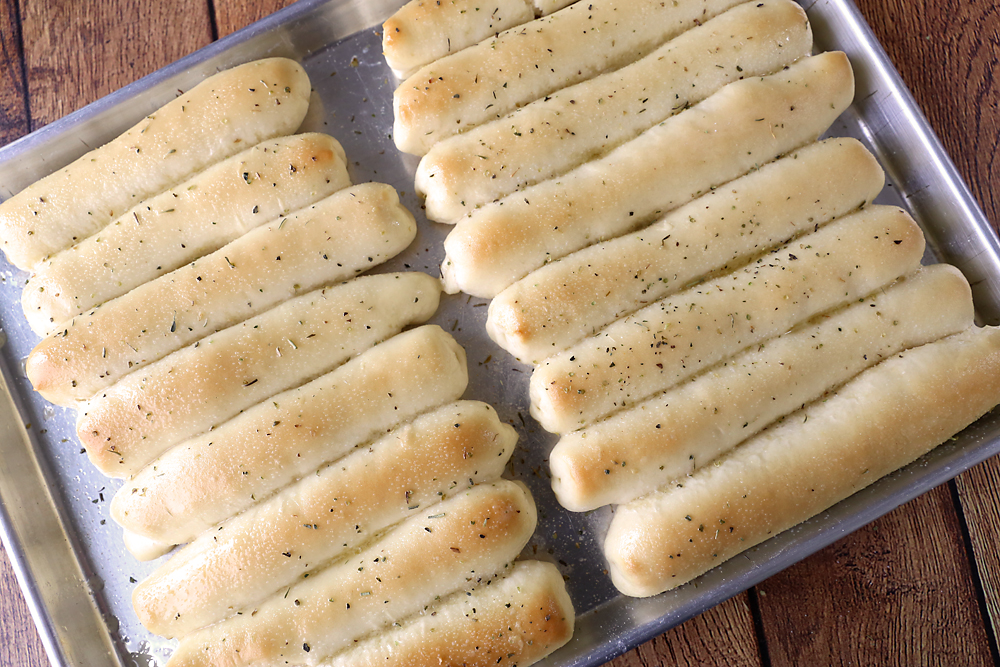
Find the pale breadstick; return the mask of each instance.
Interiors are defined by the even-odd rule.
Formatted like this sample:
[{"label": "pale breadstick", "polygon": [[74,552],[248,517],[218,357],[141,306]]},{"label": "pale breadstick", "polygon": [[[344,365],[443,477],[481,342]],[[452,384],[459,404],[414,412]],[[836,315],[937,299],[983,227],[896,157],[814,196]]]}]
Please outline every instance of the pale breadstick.
[{"label": "pale breadstick", "polygon": [[706,465],[764,427],[891,355],[965,330],[973,324],[974,312],[970,287],[957,268],[939,265],[921,270],[889,288],[777,338],[755,346],[692,380],[591,426],[561,438],[549,456],[553,489],[561,505],[572,511],[587,511],[605,505],[626,503]]},{"label": "pale breadstick", "polygon": [[123,542],[128,552],[137,560],[141,562],[151,561],[161,557],[171,551],[175,545],[165,543],[150,539],[129,531],[123,531]]},{"label": "pale breadstick", "polygon": [[445,496],[452,496],[478,483],[499,479],[518,439],[514,429],[500,422],[494,410],[484,403],[464,401],[431,411],[375,442],[306,477],[262,503],[220,524],[221,530],[207,530],[134,589],[132,600],[138,618],[149,631],[165,637],[179,637],[257,605],[277,590],[302,579],[306,573],[365,542],[385,528],[418,513],[437,513],[431,508]]},{"label": "pale breadstick", "polygon": [[544,16],[552,13],[577,2],[579,0],[534,0],[533,3],[537,14]]},{"label": "pale breadstick", "polygon": [[213,431],[176,446],[142,470],[116,493],[111,506],[112,517],[125,529],[166,544],[187,543],[200,532],[245,509],[325,463],[338,460],[356,446],[369,441],[428,410],[458,399],[468,384],[464,350],[441,328],[429,325],[400,334],[312,382],[256,405]]},{"label": "pale breadstick", "polygon": [[476,486],[409,519],[357,555],[321,571],[269,599],[249,612],[184,637],[168,662],[167,667],[209,667],[283,663],[315,665],[324,658],[353,645],[358,640],[424,609],[447,595],[471,587],[511,568],[511,563],[529,539],[536,525],[536,510],[528,489],[518,482],[504,481]]},{"label": "pale breadstick", "polygon": [[215,165],[183,183],[141,203],[96,234],[40,262],[23,290],[22,307],[31,328],[43,336],[59,330],[69,319],[217,249],[254,228],[325,197],[350,185],[341,145],[331,137],[320,134],[308,134],[267,141]]},{"label": "pale breadstick", "polygon": [[502,117],[519,106],[609,70],[616,69],[639,58],[671,38],[738,4],[740,0],[690,0],[683,2],[664,2],[660,0],[630,0],[626,2],[602,0],[574,4],[553,14],[511,29],[421,68],[399,86],[394,95],[394,141],[401,151],[423,156],[435,142],[488,121]]},{"label": "pale breadstick", "polygon": [[604,544],[613,582],[625,595],[645,597],[679,586],[750,547],[813,516],[921,456],[966,427],[1000,402],[1000,328],[970,329],[965,332],[903,353],[866,371],[822,401],[810,405],[743,444],[716,465],[706,467],[676,486],[618,508]]},{"label": "pale breadstick", "polygon": [[794,237],[871,202],[884,185],[884,174],[875,159],[856,139],[834,138],[798,150],[687,204],[645,229],[589,247],[540,268],[501,292],[490,304],[486,330],[495,342],[519,359],[536,364],[636,310],[679,291],[706,274],[727,269]]},{"label": "pale breadstick", "polygon": [[740,5],[681,35],[631,65],[578,84],[524,106],[508,116],[439,142],[421,160],[415,176],[416,191],[426,197],[426,212],[429,219],[451,223],[482,205],[539,182],[559,176],[587,161],[603,155],[665,119],[701,101],[732,81],[772,73],[809,54],[812,47],[812,35],[803,9],[791,0],[767,0]]},{"label": "pale breadstick", "polygon": [[416,233],[415,219],[401,204],[392,186],[372,183],[353,186],[268,225],[253,230],[211,254],[144,285],[72,320],[66,327],[40,342],[27,359],[26,372],[35,389],[54,404],[67,406],[86,399],[134,371],[182,347],[315,288],[347,279],[395,256],[411,243]]},{"label": "pale breadstick", "polygon": [[752,345],[759,344],[820,313],[866,295],[917,268],[925,246],[924,236],[914,221],[901,209],[876,205],[823,227],[817,232],[802,237],[736,271],[693,287],[634,313],[540,364],[530,380],[531,412],[547,430],[558,433],[573,431],[666,389]]},{"label": "pale breadstick", "polygon": [[362,277],[338,286],[317,290],[286,302],[269,311],[199,341],[123,378],[88,401],[77,416],[77,433],[93,464],[108,476],[123,477],[133,474],[173,445],[215,427],[244,410],[280,392],[296,387],[328,372],[408,326],[427,321],[439,307],[440,281],[423,273],[411,272]]},{"label": "pale breadstick", "polygon": [[184,180],[212,164],[260,142],[295,132],[306,115],[311,89],[309,79],[299,63],[283,58],[271,58],[242,65],[212,76],[148,116],[111,142],[86,154],[64,168],[29,186],[0,205],[0,245],[12,263],[27,270],[50,254],[60,251],[91,235],[141,201]]},{"label": "pale breadstick", "polygon": [[448,292],[463,291],[479,297],[493,297],[509,285],[548,262],[595,243],[627,233],[721,185],[817,138],[850,103],[853,96],[853,75],[847,58],[841,53],[830,53],[803,59],[786,70],[770,76],[734,82],[700,104],[661,123],[598,160],[583,165],[557,179],[546,181],[487,205],[461,220],[445,241],[446,256],[442,268]]},{"label": "pale breadstick", "polygon": [[534,20],[535,14],[532,6],[525,0],[411,0],[383,23],[382,46],[386,61],[397,77],[404,78],[413,73],[416,69],[451,53],[459,51],[509,28]]},{"label": "pale breadstick", "polygon": [[400,625],[375,635],[321,663],[321,667],[410,667],[418,665],[445,665],[526,667],[551,654],[569,640],[573,634],[575,614],[562,577],[555,565],[538,561],[517,561],[510,573],[486,585],[480,585],[470,591],[454,593],[418,615],[404,620]]}]

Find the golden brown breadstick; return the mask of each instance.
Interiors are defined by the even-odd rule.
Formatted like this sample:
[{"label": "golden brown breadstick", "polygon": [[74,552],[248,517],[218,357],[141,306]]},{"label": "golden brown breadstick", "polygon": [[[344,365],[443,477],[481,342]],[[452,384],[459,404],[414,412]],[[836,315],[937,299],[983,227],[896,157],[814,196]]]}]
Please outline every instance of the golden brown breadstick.
[{"label": "golden brown breadstick", "polygon": [[383,55],[396,76],[402,78],[409,76],[416,69],[446,55],[459,51],[507,29],[533,20],[536,16],[532,7],[526,0],[449,0],[442,2],[434,0],[410,0],[383,24]]},{"label": "golden brown breadstick", "polygon": [[553,14],[521,25],[421,68],[400,85],[394,93],[394,140],[400,150],[422,156],[435,142],[504,115],[518,107],[553,92],[638,59],[671,38],[737,4],[741,0],[691,0],[684,2],[663,2],[659,0],[630,0],[626,2],[578,2]]},{"label": "golden brown breadstick", "polygon": [[333,369],[410,325],[426,322],[437,310],[441,282],[423,273],[413,272],[368,276],[300,296],[258,316],[203,339],[131,374],[96,395],[82,407],[77,420],[77,433],[95,465],[107,475],[128,476],[177,443],[215,427],[248,408],[276,394],[301,385]]},{"label": "golden brown breadstick", "polygon": [[463,401],[434,410],[290,486],[260,504],[220,524],[221,530],[208,530],[175,555],[133,591],[133,605],[142,624],[154,634],[178,638],[261,603],[274,592],[308,576],[308,572],[367,541],[383,529],[418,513],[437,513],[431,509],[438,501],[465,491],[470,485],[498,480],[518,438],[512,427],[501,423],[492,407],[483,403]]},{"label": "golden brown breadstick", "polygon": [[437,143],[421,160],[415,176],[416,191],[424,196],[429,219],[451,223],[479,206],[539,182],[562,175],[578,165],[605,154],[667,118],[699,102],[734,80],[770,74],[811,53],[812,36],[804,11],[792,0],[766,0],[739,5],[671,40],[635,63],[548,95],[508,115]]},{"label": "golden brown breadstick", "polygon": [[22,306],[31,328],[43,336],[62,328],[69,319],[217,249],[253,229],[350,185],[341,145],[331,137],[320,134],[305,134],[265,142],[207,169],[195,177],[140,204],[95,235],[42,261],[24,287]]},{"label": "golden brown breadstick", "polygon": [[810,405],[743,444],[716,465],[703,468],[674,488],[653,494],[617,509],[604,544],[612,579],[620,591],[629,596],[649,596],[680,585],[756,544],[813,516],[921,456],[966,427],[1000,402],[1000,328],[975,329],[902,353],[866,371],[825,399]]},{"label": "golden brown breadstick", "polygon": [[457,592],[419,614],[403,621],[399,626],[378,634],[320,663],[321,667],[409,667],[417,665],[499,665],[503,667],[526,667],[549,655],[569,640],[573,634],[575,614],[562,577],[554,565],[537,561],[517,561],[505,576],[486,585],[479,585],[468,593]]},{"label": "golden brown breadstick", "polygon": [[801,149],[706,194],[640,231],[589,247],[540,268],[501,292],[490,304],[486,329],[493,340],[520,360],[536,364],[640,308],[679,291],[705,275],[733,267],[794,237],[871,202],[883,187],[885,177],[875,158],[855,139],[833,138]]},{"label": "golden brown breadstick", "polygon": [[526,487],[519,483],[504,480],[474,487],[409,519],[353,557],[322,570],[241,615],[184,637],[166,666],[171,667],[206,667],[251,665],[261,663],[314,663],[352,645],[358,640],[422,610],[451,593],[471,587],[511,568],[510,564],[529,539],[536,525],[535,505]]},{"label": "golden brown breadstick", "polygon": [[463,291],[478,297],[490,297],[546,263],[597,242],[632,231],[707,192],[817,138],[850,103],[853,96],[853,73],[844,53],[829,53],[807,58],[774,75],[734,82],[698,105],[667,120],[601,158],[581,166],[556,179],[546,181],[481,208],[461,220],[445,240],[446,255],[442,270],[448,292]]},{"label": "golden brown breadstick", "polygon": [[370,183],[353,186],[270,224],[251,231],[209,255],[157,279],[72,320],[65,328],[41,341],[28,357],[26,371],[36,390],[57,405],[70,405],[89,398],[126,375],[195,341],[258,314],[290,298],[324,285],[348,279],[397,255],[413,240],[417,229],[412,215],[401,204],[392,186]]},{"label": "golden brown breadstick", "polygon": [[130,479],[114,496],[110,514],[124,529],[166,544],[187,543],[200,532],[245,509],[325,463],[339,459],[354,448],[435,407],[458,399],[469,383],[464,350],[440,327],[427,325],[393,337],[317,380],[258,404],[212,431],[174,447]]},{"label": "golden brown breadstick", "polygon": [[806,235],[734,272],[706,282],[640,310],[542,363],[534,372],[530,382],[531,412],[548,431],[567,433],[666,389],[747,347],[765,341],[818,314],[868,294],[917,268],[925,246],[923,234],[914,221],[899,208],[875,205]]},{"label": "golden brown breadstick", "polygon": [[272,58],[248,63],[214,75],[145,118],[111,142],[84,155],[71,164],[30,186],[0,205],[0,245],[12,263],[24,269],[32,268],[42,259],[92,235],[142,200],[185,180],[197,172],[260,142],[295,132],[306,115],[311,89],[307,74],[298,63],[284,58]]},{"label": "golden brown breadstick", "polygon": [[942,264],[919,270],[897,284],[767,342],[757,345],[686,383],[560,439],[550,455],[553,488],[561,505],[572,511],[587,511],[606,504],[624,504],[706,465],[780,417],[795,410],[876,363],[903,350],[925,344],[962,331],[972,325],[974,312],[970,287],[958,269]]}]

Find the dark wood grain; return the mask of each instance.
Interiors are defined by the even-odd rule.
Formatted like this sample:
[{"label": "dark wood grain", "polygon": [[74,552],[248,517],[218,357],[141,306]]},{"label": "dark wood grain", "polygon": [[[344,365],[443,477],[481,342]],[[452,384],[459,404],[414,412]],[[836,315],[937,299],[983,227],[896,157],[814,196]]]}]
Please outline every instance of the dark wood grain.
[{"label": "dark wood grain", "polygon": [[747,594],[743,593],[733,598],[609,663],[609,667],[653,667],[659,665],[674,665],[678,667],[758,667],[762,665],[761,654],[757,642]]},{"label": "dark wood grain", "polygon": [[759,603],[771,665],[778,667],[805,665],[870,665],[908,667],[919,665],[991,665],[993,661],[961,532],[961,526],[948,486],[944,484],[758,586]]},{"label": "dark wood grain", "polygon": [[152,72],[209,43],[212,37],[206,0],[101,0],[97,2],[65,2],[61,0],[25,0],[21,9],[32,130],[57,119]]},{"label": "dark wood grain", "polygon": [[0,0],[0,145],[5,144],[29,132],[29,121],[20,24],[16,3],[12,0]]},{"label": "dark wood grain", "polygon": [[268,15],[293,3],[294,0],[214,0],[216,23],[218,27],[218,36],[222,37],[232,33]]},{"label": "dark wood grain", "polygon": [[957,478],[955,482],[967,527],[977,573],[983,588],[982,602],[987,611],[994,638],[1000,636],[1000,547],[1000,513],[997,509],[1000,505],[1000,466],[994,458]]},{"label": "dark wood grain", "polygon": [[29,612],[5,553],[0,548],[0,665],[7,667],[40,667],[47,666],[48,662],[36,631],[31,621]]},{"label": "dark wood grain", "polygon": [[[766,647],[759,647],[747,595],[740,595],[616,660],[614,666],[810,664],[988,664],[991,660],[974,574],[985,583],[983,601],[996,626],[1000,616],[1000,512],[1000,465],[990,461],[956,481],[965,523],[945,487],[913,502],[760,586],[757,592]],[[106,0],[74,3],[57,0],[21,0],[27,81],[21,75],[16,1],[0,0],[0,144],[60,117],[200,47],[215,33],[222,37],[287,4],[291,0]],[[1000,54],[1000,16],[993,0],[856,0],[994,225],[1000,220],[1000,171],[996,156],[1000,141],[1000,114],[994,70]],[[0,666],[46,665],[5,556],[0,552]],[[967,530],[976,572],[965,547],[963,525]]]},{"label": "dark wood grain", "polygon": [[1000,96],[1000,84],[997,80],[1000,57],[1000,5],[992,1],[946,0],[858,0],[857,3],[979,202],[995,226],[1000,222]]}]

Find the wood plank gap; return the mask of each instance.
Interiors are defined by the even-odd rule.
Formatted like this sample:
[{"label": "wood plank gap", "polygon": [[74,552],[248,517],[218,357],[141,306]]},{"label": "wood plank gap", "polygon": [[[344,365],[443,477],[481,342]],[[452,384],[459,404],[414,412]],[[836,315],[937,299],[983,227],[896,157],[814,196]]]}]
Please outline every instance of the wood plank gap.
[{"label": "wood plank gap", "polygon": [[29,99],[29,92],[27,82],[27,69],[24,46],[24,40],[22,27],[21,0],[13,0],[14,15],[17,19],[14,26],[14,38],[16,42],[20,65],[21,87],[24,106],[24,111],[26,123],[29,131],[32,125],[31,109]]},{"label": "wood plank gap", "polygon": [[771,659],[769,653],[766,634],[756,586],[747,590],[747,599],[752,617],[754,630],[757,642],[761,665],[763,667],[772,667]]},{"label": "wood plank gap", "polygon": [[211,39],[213,42],[219,39],[220,32],[215,4],[215,0],[206,0],[211,35]]},{"label": "wood plank gap", "polygon": [[985,586],[980,574],[963,503],[955,479],[948,481],[949,490],[952,496],[969,565],[976,595],[985,628],[994,665],[1000,667],[1000,649],[989,611],[986,596]]}]

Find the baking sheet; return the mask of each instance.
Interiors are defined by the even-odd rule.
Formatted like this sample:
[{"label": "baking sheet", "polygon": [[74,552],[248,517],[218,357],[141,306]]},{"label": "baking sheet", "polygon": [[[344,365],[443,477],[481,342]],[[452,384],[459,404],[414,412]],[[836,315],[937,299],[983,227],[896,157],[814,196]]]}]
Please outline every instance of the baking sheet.
[{"label": "baking sheet", "polygon": [[[127,553],[106,506],[121,482],[106,479],[90,466],[74,437],[74,411],[50,406],[32,392],[23,372],[23,360],[37,341],[20,315],[20,290],[26,275],[0,260],[0,320],[6,339],[0,355],[0,370],[10,392],[0,392],[0,531],[53,665],[159,665],[168,657],[172,643],[149,635],[131,613],[130,590],[157,565],[136,563]],[[468,350],[471,383],[466,397],[488,401],[522,436],[509,473],[529,484],[539,506],[539,527],[526,553],[555,562],[564,573],[579,616],[575,639],[546,662],[551,665],[598,665],[737,593],[1000,451],[1000,415],[991,414],[923,459],[863,491],[821,515],[720,566],[691,585],[648,600],[619,597],[605,575],[600,546],[611,510],[572,515],[559,507],[548,485],[546,455],[556,441],[530,418],[527,407],[529,368],[516,362],[489,340],[484,331],[487,301],[459,295],[444,298],[435,322],[451,332]],[[279,54],[299,59],[309,72],[317,94],[305,128],[329,132],[345,145],[354,182],[373,180],[394,184],[419,221],[420,233],[410,250],[378,271],[413,269],[437,275],[448,227],[427,222],[412,189],[417,158],[398,154],[391,141],[393,76],[382,61],[378,26],[403,0],[304,0],[0,150],[0,197],[4,198],[114,136],[211,72],[256,58]],[[878,202],[903,206],[921,223],[930,241],[927,262],[945,260],[960,267],[973,285],[979,322],[1000,323],[1000,243],[850,0],[803,2],[813,24],[817,50],[845,50],[851,58],[857,78],[857,100],[829,134],[857,137],[877,153],[891,182]]]}]

